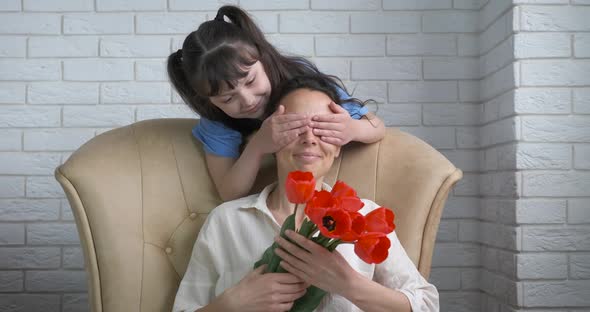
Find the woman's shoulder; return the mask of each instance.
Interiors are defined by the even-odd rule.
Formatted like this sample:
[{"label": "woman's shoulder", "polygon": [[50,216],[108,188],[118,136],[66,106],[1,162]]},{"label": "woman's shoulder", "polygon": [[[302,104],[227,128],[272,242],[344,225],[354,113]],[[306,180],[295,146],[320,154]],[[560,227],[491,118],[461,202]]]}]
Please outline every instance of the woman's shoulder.
[{"label": "woman's shoulder", "polygon": [[258,198],[259,194],[254,194],[247,196],[233,200],[227,201],[215,207],[209,214],[209,218],[212,218],[222,220],[234,217],[240,213],[240,208],[250,207],[254,205]]}]

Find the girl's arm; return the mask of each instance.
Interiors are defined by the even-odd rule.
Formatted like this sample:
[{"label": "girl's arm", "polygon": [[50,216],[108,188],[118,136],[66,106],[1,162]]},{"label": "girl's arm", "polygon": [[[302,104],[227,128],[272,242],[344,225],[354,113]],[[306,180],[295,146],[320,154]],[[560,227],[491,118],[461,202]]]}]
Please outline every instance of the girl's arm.
[{"label": "girl's arm", "polygon": [[261,164],[261,161],[264,154],[257,149],[254,145],[248,143],[239,158],[222,157],[207,153],[205,155],[208,169],[213,181],[220,196],[223,201],[227,201],[239,198],[247,195],[253,185]]},{"label": "girl's arm", "polygon": [[368,113],[361,118],[357,120],[353,120],[356,130],[356,134],[351,141],[355,141],[365,143],[373,143],[378,141],[382,139],[385,135],[386,128],[384,124],[377,116],[372,113]]},{"label": "girl's arm", "polygon": [[284,114],[285,107],[280,105],[276,112],[271,115],[262,123],[261,127],[247,144],[241,155],[237,158],[216,156],[212,154],[206,153],[207,167],[217,189],[219,194],[223,201],[233,200],[247,195],[251,189],[254,183],[261,164],[263,156],[270,153],[274,153],[297,138],[299,134],[305,132],[310,122],[310,117],[302,114]]}]

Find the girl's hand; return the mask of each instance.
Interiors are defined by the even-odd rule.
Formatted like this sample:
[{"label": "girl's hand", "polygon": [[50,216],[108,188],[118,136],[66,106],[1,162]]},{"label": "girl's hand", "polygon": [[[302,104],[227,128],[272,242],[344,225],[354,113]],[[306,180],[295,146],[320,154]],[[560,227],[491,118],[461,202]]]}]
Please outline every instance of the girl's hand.
[{"label": "girl's hand", "polygon": [[334,114],[317,115],[313,117],[311,125],[314,135],[319,136],[324,142],[340,146],[342,146],[354,140],[356,131],[355,126],[355,121],[345,109],[331,101],[329,107]]},{"label": "girl's hand", "polygon": [[228,301],[228,306],[231,311],[245,311],[249,312],[260,311],[275,311],[280,312],[287,311],[292,307],[293,302],[305,294],[306,289],[309,285],[305,284],[301,279],[289,273],[271,273],[263,274],[266,265],[262,265],[248,274],[237,284],[227,290],[224,294]]},{"label": "girl's hand", "polygon": [[259,151],[263,154],[273,153],[276,152],[296,139],[301,134],[308,130],[309,125],[311,121],[309,116],[302,114],[284,114],[285,107],[281,104],[271,116],[264,120],[261,127],[252,140],[254,141]]},{"label": "girl's hand", "polygon": [[315,286],[331,293],[343,295],[356,278],[360,276],[348,263],[342,255],[337,251],[330,252],[320,245],[293,231],[289,230],[285,233],[296,245],[279,236],[274,239],[281,246],[274,251],[282,260],[279,265],[289,272],[298,277],[307,283]]}]

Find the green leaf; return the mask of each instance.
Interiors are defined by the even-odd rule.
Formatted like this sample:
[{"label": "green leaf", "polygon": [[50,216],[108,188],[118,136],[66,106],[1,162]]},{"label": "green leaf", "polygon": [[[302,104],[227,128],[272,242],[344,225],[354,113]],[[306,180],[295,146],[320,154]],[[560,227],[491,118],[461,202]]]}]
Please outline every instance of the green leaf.
[{"label": "green leaf", "polygon": [[305,219],[299,231],[299,234],[305,237],[309,238],[314,229],[315,225],[312,221]]},{"label": "green leaf", "polygon": [[305,295],[295,301],[293,307],[288,311],[293,312],[310,312],[314,310],[320,303],[323,298],[327,293],[327,292],[321,289],[314,286],[311,286],[307,288]]},{"label": "green leaf", "polygon": [[281,237],[282,237],[286,238],[285,233],[285,231],[289,229],[294,231],[295,229],[295,214],[292,214],[286,218],[281,228],[280,233]]},{"label": "green leaf", "polygon": [[272,245],[265,250],[260,260],[255,263],[254,265],[254,269],[255,269],[264,264],[269,264],[273,255],[274,255],[274,248],[276,247],[276,243],[273,243]]},{"label": "green leaf", "polygon": [[[282,273],[286,271],[281,267],[279,265],[281,258],[274,253],[274,249],[278,247],[276,244],[273,244],[273,252],[271,257],[267,268],[267,272],[273,272]],[[281,228],[280,232],[280,236],[288,240],[284,232],[289,229],[295,231],[295,214],[291,214],[290,216],[286,218]]]},{"label": "green leaf", "polygon": [[326,237],[320,234],[312,240],[319,244],[323,247],[326,248],[330,242],[331,240],[331,238]]}]

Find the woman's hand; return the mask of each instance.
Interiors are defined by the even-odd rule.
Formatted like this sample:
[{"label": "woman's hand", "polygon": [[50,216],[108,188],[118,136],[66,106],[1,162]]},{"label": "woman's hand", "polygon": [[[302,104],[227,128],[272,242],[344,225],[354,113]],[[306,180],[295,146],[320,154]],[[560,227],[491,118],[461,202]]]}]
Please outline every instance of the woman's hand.
[{"label": "woman's hand", "polygon": [[306,289],[309,285],[305,283],[299,278],[289,273],[271,273],[263,274],[267,265],[262,265],[248,274],[237,284],[226,291],[224,295],[228,301],[228,306],[230,311],[244,311],[248,312],[261,311],[288,311],[292,306],[294,301],[305,294]]},{"label": "woman's hand", "polygon": [[308,283],[331,293],[343,295],[344,293],[359,275],[348,263],[342,255],[337,251],[330,252],[320,245],[293,231],[289,230],[285,233],[296,245],[279,236],[274,239],[281,248],[277,248],[275,251],[282,260],[279,265],[284,269]]},{"label": "woman's hand", "polygon": [[355,128],[355,121],[345,109],[331,101],[329,107],[334,114],[329,114],[317,115],[312,118],[312,122],[310,126],[313,128],[314,135],[319,136],[324,142],[340,146],[342,146],[350,142],[355,140],[356,129]]},{"label": "woman's hand", "polygon": [[311,121],[309,116],[302,114],[292,114],[294,113],[285,114],[285,107],[281,104],[273,114],[263,121],[261,127],[252,140],[259,151],[263,154],[274,153],[293,141],[301,134],[308,130],[309,125]]}]

